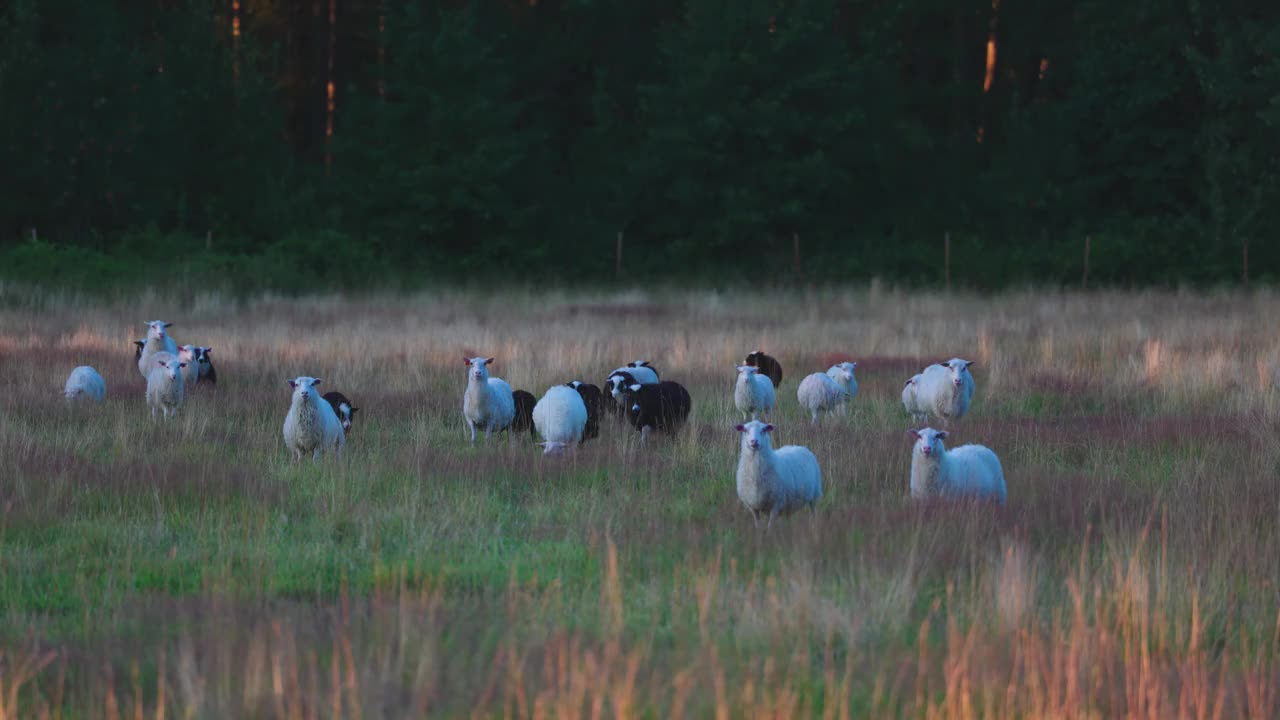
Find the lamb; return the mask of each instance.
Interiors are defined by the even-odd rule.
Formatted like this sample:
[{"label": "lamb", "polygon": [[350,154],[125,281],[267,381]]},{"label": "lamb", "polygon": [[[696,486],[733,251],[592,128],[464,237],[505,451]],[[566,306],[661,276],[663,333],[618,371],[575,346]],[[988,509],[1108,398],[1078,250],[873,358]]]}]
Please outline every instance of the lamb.
[{"label": "lamb", "polygon": [[562,454],[571,443],[583,443],[588,414],[586,404],[576,388],[566,385],[557,385],[549,388],[533,409],[532,417],[534,425],[543,438],[544,455]]},{"label": "lamb", "polygon": [[64,396],[67,401],[88,399],[100,403],[105,399],[106,387],[104,379],[92,366],[79,366],[74,369],[68,377],[64,386]]},{"label": "lamb", "polygon": [[774,385],[770,379],[759,374],[759,369],[754,366],[744,365],[737,367],[738,375],[735,388],[734,401],[738,410],[744,414],[744,419],[755,420],[758,413],[772,412],[775,402],[775,396]]},{"label": "lamb", "polygon": [[[848,393],[850,402],[855,397],[858,391],[858,387],[854,373],[857,362],[842,362],[832,366],[827,370],[827,375]],[[849,402],[841,405],[840,411],[842,415],[847,414]]]},{"label": "lamb", "polygon": [[138,368],[143,377],[147,378],[151,370],[155,367],[151,360],[151,356],[160,352],[166,352],[176,357],[178,353],[177,346],[173,339],[167,336],[166,329],[174,324],[160,320],[146,322],[148,329],[147,338],[138,356],[137,363]]},{"label": "lamb", "polygon": [[165,352],[156,352],[149,358],[153,364],[147,376],[145,396],[153,418],[160,412],[165,420],[176,415],[184,400],[184,384],[181,375],[185,366],[175,355]]},{"label": "lamb", "polygon": [[687,390],[677,382],[663,381],[655,384],[634,384],[628,387],[625,397],[629,405],[627,415],[633,426],[641,432],[641,446],[646,446],[649,433],[656,429],[672,432],[678,429],[687,419],[691,409],[691,398]]},{"label": "lamb", "polygon": [[515,411],[513,392],[509,384],[500,378],[489,378],[487,365],[494,363],[494,358],[464,358],[464,363],[470,366],[468,384],[464,394],[463,410],[470,432],[472,446],[474,446],[478,429],[484,429],[486,442],[492,433],[507,430],[514,419]]},{"label": "lamb", "polygon": [[197,385],[202,384],[216,385],[217,381],[217,373],[212,363],[210,354],[213,348],[211,347],[196,346],[195,348],[198,370]]},{"label": "lamb", "polygon": [[519,389],[513,391],[513,398],[515,413],[510,428],[510,432],[523,432],[527,430],[532,434],[534,430],[532,413],[537,401],[537,397],[525,390]]},{"label": "lamb", "polygon": [[948,451],[943,442],[949,433],[929,428],[908,431],[915,440],[911,468],[910,489],[913,498],[938,497],[970,497],[996,500],[1003,505],[1006,501],[1006,485],[1000,461],[994,452],[985,446],[973,444],[961,446]]},{"label": "lamb", "polygon": [[758,368],[760,372],[770,379],[775,389],[781,386],[783,375],[782,367],[776,359],[760,350],[757,350],[747,355],[743,364]]},{"label": "lamb", "polygon": [[969,409],[974,389],[974,380],[968,369],[975,363],[958,358],[954,358],[944,363],[930,366],[924,370],[917,388],[917,402],[920,412],[935,415],[945,421],[962,418]]},{"label": "lamb", "polygon": [[197,362],[197,350],[196,346],[189,344],[179,346],[178,356],[183,365],[183,376],[184,384],[189,387],[195,385],[199,376],[199,368]]},{"label": "lamb", "polygon": [[345,435],[341,422],[330,404],[324,401],[316,390],[322,379],[308,376],[301,376],[287,381],[292,390],[291,404],[283,425],[283,437],[286,447],[293,452],[295,461],[300,461],[306,453],[311,453],[313,460],[318,460],[323,451],[332,449],[340,457],[345,444]]},{"label": "lamb", "polygon": [[350,400],[340,392],[336,391],[331,391],[322,395],[322,399],[326,401],[332,408],[341,423],[344,435],[350,433],[355,413],[361,408],[353,406]]},{"label": "lamb", "polygon": [[820,412],[828,412],[846,404],[850,399],[848,391],[825,373],[813,373],[803,379],[800,384],[797,391],[797,398],[801,406],[811,412],[811,423],[818,424]]},{"label": "lamb", "polygon": [[757,529],[762,516],[767,516],[766,532],[776,517],[788,515],[806,505],[814,515],[816,504],[822,496],[822,483],[820,467],[816,458],[810,450],[801,446],[786,446],[773,450],[770,433],[775,429],[773,425],[754,420],[735,427],[742,437],[736,480],[738,497],[752,514]]},{"label": "lamb", "polygon": [[901,396],[904,409],[912,416],[914,422],[921,423],[928,417],[925,411],[920,405],[918,399],[918,393],[919,383],[924,374],[916,374],[904,384]]},{"label": "lamb", "polygon": [[600,388],[596,385],[574,380],[566,385],[576,390],[582,398],[587,409],[587,420],[584,433],[586,439],[593,439],[599,437],[599,426],[600,418],[605,406],[604,396]]}]

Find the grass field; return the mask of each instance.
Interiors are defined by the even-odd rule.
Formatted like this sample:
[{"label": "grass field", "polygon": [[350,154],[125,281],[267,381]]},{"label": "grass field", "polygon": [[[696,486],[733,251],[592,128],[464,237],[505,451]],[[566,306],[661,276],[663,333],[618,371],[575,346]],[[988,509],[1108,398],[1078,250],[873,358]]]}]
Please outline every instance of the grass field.
[{"label": "grass field", "polygon": [[[405,298],[235,299],[214,294],[141,295],[104,301],[0,290],[0,717],[255,718],[478,716],[551,717],[1276,717],[1280,712],[1280,388],[1280,295],[1012,293],[990,298],[902,293],[875,288],[788,293],[427,294]],[[466,355],[496,356],[493,374],[540,395],[548,385],[578,378],[600,383],[617,364],[644,357],[692,391],[695,415],[686,431],[639,450],[635,431],[606,421],[601,438],[565,459],[543,459],[527,436],[470,449],[460,414]],[[985,443],[1001,456],[1008,483],[1008,507],[913,502],[907,497],[911,443],[898,397],[902,382],[925,364],[958,355],[975,361],[976,393],[970,416],[954,424],[950,444]],[[735,496],[734,365],[756,347],[777,355],[785,368],[775,442],[807,444],[822,463],[825,494],[815,518],[796,514],[761,534]],[[215,392],[194,392],[173,424],[151,422],[130,344],[155,317],[171,321],[177,340],[213,346],[220,382]],[[343,459],[294,464],[280,437],[292,376],[314,374],[363,408]],[[850,416],[809,428],[794,399],[799,378],[845,358],[857,360],[860,389]],[[77,364],[97,366],[109,384],[104,406],[64,408],[61,383]]]}]

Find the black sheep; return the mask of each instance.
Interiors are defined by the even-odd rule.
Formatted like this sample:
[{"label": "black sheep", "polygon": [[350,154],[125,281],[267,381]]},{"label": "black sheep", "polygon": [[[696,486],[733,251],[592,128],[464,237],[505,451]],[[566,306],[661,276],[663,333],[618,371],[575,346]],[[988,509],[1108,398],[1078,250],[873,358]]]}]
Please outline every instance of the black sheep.
[{"label": "black sheep", "polygon": [[780,387],[783,376],[783,372],[780,363],[774,358],[758,350],[747,355],[745,360],[744,365],[756,367],[764,374],[769,377],[775,388]]},{"label": "black sheep", "polygon": [[630,385],[625,399],[628,403],[627,416],[634,427],[641,432],[641,445],[645,444],[649,432],[655,429],[670,432],[677,430],[688,418],[691,408],[691,398],[687,390],[677,382],[663,381],[656,384],[643,385],[639,384]]},{"label": "black sheep", "polygon": [[217,375],[216,370],[212,364],[210,354],[213,347],[203,347],[197,346],[195,349],[195,359],[198,369],[196,385],[207,383],[211,385],[216,385],[217,381]]},{"label": "black sheep", "polygon": [[513,390],[513,395],[515,414],[510,426],[511,432],[522,432],[528,429],[533,435],[534,429],[532,417],[533,409],[536,404],[537,400],[533,394],[524,390]]},{"label": "black sheep", "polygon": [[600,417],[605,407],[604,395],[599,387],[593,384],[588,384],[575,380],[566,384],[578,392],[587,408],[587,420],[584,432],[583,439],[593,439],[599,437],[599,427]]},{"label": "black sheep", "polygon": [[341,423],[345,434],[350,433],[352,426],[354,415],[360,408],[353,406],[349,400],[341,393],[336,391],[330,391],[321,397],[332,406],[338,418]]}]

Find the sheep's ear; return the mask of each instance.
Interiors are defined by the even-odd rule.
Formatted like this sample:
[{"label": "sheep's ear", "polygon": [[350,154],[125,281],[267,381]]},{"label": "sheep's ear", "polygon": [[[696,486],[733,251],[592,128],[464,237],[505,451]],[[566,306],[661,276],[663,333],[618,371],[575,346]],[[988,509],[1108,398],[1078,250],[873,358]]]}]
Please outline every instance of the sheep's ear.
[{"label": "sheep's ear", "polygon": [[975,364],[976,361],[966,361],[965,363],[965,367],[966,369]]},{"label": "sheep's ear", "polygon": [[321,379],[319,378],[313,378],[311,385],[313,387],[317,386],[321,384]]},{"label": "sheep's ear", "polygon": [[765,433],[772,432],[775,428],[775,426],[771,424],[767,424],[762,428]]},{"label": "sheep's ear", "polygon": [[485,360],[486,365],[493,364],[494,364],[496,358],[490,357]]},{"label": "sheep's ear", "polygon": [[463,361],[465,365],[470,365],[471,363],[471,359],[467,357],[463,356]]},{"label": "sheep's ear", "polygon": [[744,424],[737,424],[734,429],[738,432],[743,432],[747,429],[746,428]]},{"label": "sheep's ear", "polygon": [[947,431],[937,431],[935,435],[936,439],[945,439],[949,436]]},{"label": "sheep's ear", "polygon": [[915,439],[920,439],[920,432],[915,429],[909,429],[907,432],[908,435]]},{"label": "sheep's ear", "polygon": [[288,385],[292,388],[296,388],[296,381],[292,379],[286,381]]},{"label": "sheep's ear", "polygon": [[171,322],[165,322],[164,325],[165,328],[171,327],[175,324]]},{"label": "sheep's ear", "polygon": [[354,416],[355,413],[361,409],[357,407],[351,407],[349,411],[350,416]]},{"label": "sheep's ear", "polygon": [[204,350],[205,354],[211,353],[213,348],[211,346],[209,347],[205,347]]}]

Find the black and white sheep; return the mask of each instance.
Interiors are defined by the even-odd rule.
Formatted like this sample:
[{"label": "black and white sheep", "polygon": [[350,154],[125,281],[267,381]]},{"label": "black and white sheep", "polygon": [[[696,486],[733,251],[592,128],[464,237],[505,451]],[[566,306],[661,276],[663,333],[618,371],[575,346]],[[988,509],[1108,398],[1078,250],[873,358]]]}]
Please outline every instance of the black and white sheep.
[{"label": "black and white sheep", "polygon": [[641,446],[647,445],[647,435],[654,430],[673,432],[683,425],[690,413],[692,404],[690,394],[679,382],[663,381],[655,384],[634,384],[627,388],[625,400],[628,404],[627,416],[632,425],[641,432]]},{"label": "black and white sheep", "polygon": [[344,434],[349,434],[352,428],[355,413],[361,409],[353,405],[349,399],[343,394],[337,391],[331,391],[322,395],[322,399],[326,401],[332,407],[342,426]]}]

